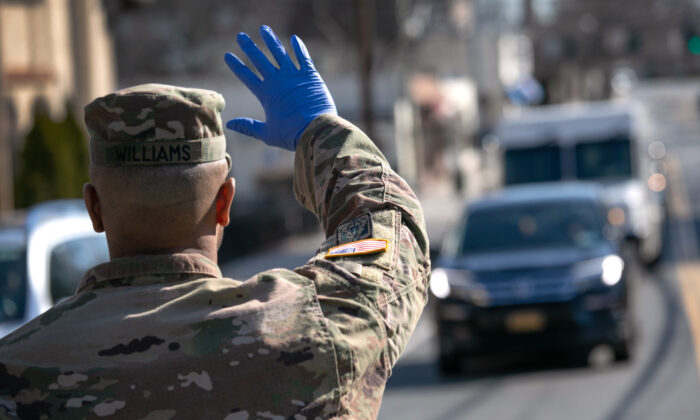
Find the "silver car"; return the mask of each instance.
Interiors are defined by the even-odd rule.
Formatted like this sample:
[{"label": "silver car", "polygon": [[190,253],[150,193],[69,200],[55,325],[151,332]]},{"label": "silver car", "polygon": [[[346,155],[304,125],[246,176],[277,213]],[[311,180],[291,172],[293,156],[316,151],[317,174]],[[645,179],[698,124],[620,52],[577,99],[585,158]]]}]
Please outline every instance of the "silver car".
[{"label": "silver car", "polygon": [[109,260],[105,234],[95,233],[82,200],[61,200],[42,203],[33,207],[27,212],[25,222],[21,225],[0,226],[0,337],[4,336],[74,293],[86,270],[95,265]]}]

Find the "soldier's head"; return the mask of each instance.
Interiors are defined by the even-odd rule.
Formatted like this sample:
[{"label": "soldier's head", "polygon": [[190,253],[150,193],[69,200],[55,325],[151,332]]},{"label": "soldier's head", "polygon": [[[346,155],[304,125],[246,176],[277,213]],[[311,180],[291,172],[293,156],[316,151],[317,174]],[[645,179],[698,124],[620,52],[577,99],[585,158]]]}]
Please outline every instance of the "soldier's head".
[{"label": "soldier's head", "polygon": [[86,184],[82,193],[96,232],[106,231],[111,258],[147,253],[158,253],[214,246],[214,253],[223,235],[223,227],[229,223],[229,212],[235,189],[234,179],[228,176],[231,160],[227,153],[220,112],[224,106],[223,96],[212,91],[154,84],[148,84],[125,89],[94,100],[85,107],[85,122],[90,135],[90,184]]}]

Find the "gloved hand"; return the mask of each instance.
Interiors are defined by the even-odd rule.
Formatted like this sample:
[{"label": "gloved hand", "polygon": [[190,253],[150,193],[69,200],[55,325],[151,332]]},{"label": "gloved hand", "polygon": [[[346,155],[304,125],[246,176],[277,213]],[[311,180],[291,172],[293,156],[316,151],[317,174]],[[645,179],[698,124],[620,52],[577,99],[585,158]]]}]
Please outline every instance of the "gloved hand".
[{"label": "gloved hand", "polygon": [[260,34],[278,64],[279,69],[274,66],[260,50],[246,33],[239,33],[237,39],[239,45],[263,77],[262,81],[237,57],[231,53],[225,54],[225,61],[229,67],[260,101],[264,110],[266,121],[262,122],[248,118],[236,118],[228,121],[227,128],[260,139],[269,145],[294,151],[303,131],[317,116],[328,113],[337,115],[335,104],[325,84],[316,70],[304,44],[296,35],[292,36],[291,41],[300,69],[294,65],[284,47],[269,26],[261,26]]}]

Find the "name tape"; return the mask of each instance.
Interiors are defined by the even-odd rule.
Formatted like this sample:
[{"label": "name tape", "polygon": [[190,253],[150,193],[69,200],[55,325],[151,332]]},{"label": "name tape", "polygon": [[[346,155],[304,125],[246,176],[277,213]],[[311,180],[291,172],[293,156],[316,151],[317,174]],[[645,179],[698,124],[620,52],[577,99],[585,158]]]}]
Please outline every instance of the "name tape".
[{"label": "name tape", "polygon": [[192,140],[170,141],[166,140],[144,141],[106,141],[93,139],[90,143],[92,161],[97,164],[126,165],[189,164],[216,161],[226,157],[226,143],[224,135],[216,137]]},{"label": "name tape", "polygon": [[358,255],[362,255],[386,251],[388,247],[388,241],[384,239],[367,239],[337,246],[329,249],[325,256],[327,258],[341,257]]}]

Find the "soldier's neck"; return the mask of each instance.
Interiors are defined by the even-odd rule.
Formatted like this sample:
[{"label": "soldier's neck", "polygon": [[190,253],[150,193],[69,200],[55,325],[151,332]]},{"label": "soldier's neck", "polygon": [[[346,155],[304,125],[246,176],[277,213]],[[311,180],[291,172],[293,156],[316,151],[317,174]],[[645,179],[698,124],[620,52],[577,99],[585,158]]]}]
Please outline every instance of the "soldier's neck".
[{"label": "soldier's neck", "polygon": [[194,243],[175,246],[140,246],[134,247],[132,243],[127,246],[121,246],[118,244],[109,243],[109,247],[110,259],[130,257],[141,255],[162,255],[184,253],[199,254],[217,264],[217,257],[218,245],[216,237],[202,237],[192,242]]}]

